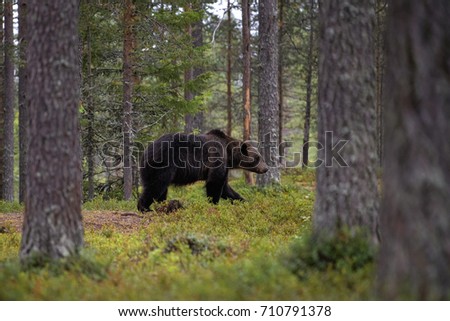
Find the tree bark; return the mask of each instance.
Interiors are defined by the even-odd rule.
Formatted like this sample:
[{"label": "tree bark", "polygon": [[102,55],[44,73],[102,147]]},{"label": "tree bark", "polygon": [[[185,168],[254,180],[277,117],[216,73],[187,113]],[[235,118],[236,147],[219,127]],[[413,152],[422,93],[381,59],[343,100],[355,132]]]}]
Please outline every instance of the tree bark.
[{"label": "tree bark", "polygon": [[[243,140],[247,141],[251,140],[251,59],[250,26],[250,4],[249,0],[242,0],[242,36],[243,42],[242,46],[243,64],[243,106],[244,110],[243,125]],[[246,183],[250,185],[255,185],[254,175],[248,171],[244,171],[245,179]]]},{"label": "tree bark", "polygon": [[28,109],[26,97],[27,74],[26,69],[26,64],[27,40],[26,36],[27,32],[26,16],[27,10],[27,0],[19,0],[18,4],[19,24],[19,75],[18,93],[19,115],[19,202],[24,202],[26,193],[26,185],[27,165],[26,161],[27,147],[27,141],[28,137],[27,133],[29,117],[28,116]]},{"label": "tree bark", "polygon": [[[192,91],[188,89],[188,83],[194,79],[193,70],[193,69],[190,65],[184,72],[184,82],[185,86],[184,91],[184,99],[187,101],[191,101],[194,97]],[[185,132],[189,133],[193,132],[196,128],[194,124],[194,115],[188,114],[187,114],[185,118]],[[189,38],[192,38],[192,25],[188,25],[186,29],[186,32]],[[192,6],[189,2],[189,4],[185,6],[185,10],[188,11],[192,11]]]},{"label": "tree bark", "polygon": [[264,186],[280,183],[280,173],[278,163],[279,157],[278,148],[279,122],[278,60],[278,35],[277,4],[275,0],[260,0],[259,5],[259,73],[258,102],[259,106],[258,121],[259,126],[258,133],[260,144],[260,152],[269,167],[268,172],[257,176],[257,185]]},{"label": "tree bark", "polygon": [[132,142],[132,105],[133,85],[134,81],[133,76],[133,63],[134,36],[133,25],[134,5],[133,0],[126,0],[124,3],[124,14],[123,18],[124,28],[123,59],[123,121],[122,125],[123,137],[123,169],[124,191],[124,200],[130,200],[132,196],[133,179],[132,176],[132,152],[131,148]]},{"label": "tree bark", "polygon": [[86,77],[88,87],[86,97],[87,124],[86,143],[86,157],[87,161],[88,191],[87,199],[91,201],[94,197],[94,177],[95,171],[94,164],[94,129],[95,107],[93,101],[93,97],[92,92],[94,89],[94,80],[92,72],[92,42],[91,27],[90,24],[87,28],[87,73]]},{"label": "tree bark", "polygon": [[307,64],[306,87],[306,102],[304,124],[302,154],[302,168],[308,167],[309,157],[309,148],[310,130],[310,126],[312,98],[312,80],[314,60],[314,46],[315,12],[315,6],[314,4],[315,0],[310,0],[309,7],[309,36],[308,47]]},{"label": "tree bark", "polygon": [[4,122],[4,139],[3,162],[4,167],[3,178],[3,199],[9,201],[14,201],[14,61],[14,46],[13,23],[13,4],[12,0],[6,0],[4,4],[4,12],[5,18],[4,29],[5,52],[4,61],[4,101],[5,105]]},{"label": "tree bark", "polygon": [[278,47],[279,56],[278,63],[278,71],[279,109],[278,108],[279,114],[279,118],[278,122],[279,126],[278,133],[279,157],[280,155],[279,160],[281,165],[283,165],[284,148],[281,148],[283,140],[283,129],[284,123],[283,125],[284,119],[283,111],[284,106],[283,87],[283,39],[284,17],[283,15],[284,11],[284,0],[279,0],[279,16]]},{"label": "tree bark", "polygon": [[[4,163],[3,159],[4,141],[4,112],[5,114],[4,105],[4,62],[3,64],[4,56],[4,28],[0,27],[0,85],[0,200],[4,199],[3,198],[3,183]],[[3,1],[0,1],[0,26],[3,26],[4,18],[4,8]]]},{"label": "tree bark", "polygon": [[387,43],[385,96],[385,148],[383,168],[384,172],[384,194],[381,216],[382,240],[378,263],[378,285],[382,299],[445,300],[450,299],[450,170],[450,145],[448,139],[450,135],[450,67],[448,58],[450,54],[450,3],[445,0],[433,0],[415,1],[400,0],[389,3],[387,25]]},{"label": "tree bark", "polygon": [[351,231],[366,230],[374,243],[378,243],[378,198],[376,168],[377,159],[376,146],[375,100],[375,71],[372,42],[374,19],[375,14],[372,1],[346,0],[333,0],[320,3],[319,9],[321,26],[319,76],[319,102],[318,135],[320,147],[318,157],[323,163],[317,168],[317,192],[313,222],[313,230],[317,237],[334,237],[341,228],[347,228]]},{"label": "tree bark", "polygon": [[230,137],[232,133],[232,97],[231,70],[232,48],[232,28],[231,13],[231,9],[230,0],[228,0],[227,5],[228,30],[227,31],[227,64],[226,68],[227,90],[227,128],[226,132]]},{"label": "tree bark", "polygon": [[382,166],[383,152],[383,89],[384,67],[384,24],[386,0],[376,0],[376,46],[375,48],[376,52],[376,92],[377,136],[377,149],[380,167]]},{"label": "tree bark", "polygon": [[[193,27],[192,32],[194,48],[199,48],[203,46],[203,20],[201,19],[195,23]],[[199,129],[200,133],[204,131],[204,115],[203,111],[199,111],[194,115],[193,122],[193,126]],[[196,79],[204,73],[202,66],[194,66],[193,71],[193,78]],[[202,3],[201,0],[198,4],[194,5],[194,10],[198,11],[202,10]]]},{"label": "tree bark", "polygon": [[79,4],[77,0],[56,1],[46,0],[28,0],[27,24],[29,28],[29,39],[27,57],[29,116],[29,134],[27,160],[28,165],[27,190],[20,256],[23,261],[31,258],[44,257],[55,259],[76,254],[83,244],[83,231],[81,211],[81,155],[79,122],[78,113],[80,93],[80,74],[78,38],[78,30]]},{"label": "tree bark", "polygon": [[[200,111],[192,115],[188,114],[185,118],[185,132],[190,133],[196,130],[203,133],[204,127],[204,115],[202,111]],[[203,23],[202,18],[194,24],[194,25],[190,27],[190,34],[192,35],[194,48],[198,48],[203,46]],[[190,69],[190,79],[194,79],[198,77],[203,73],[203,68],[196,66]],[[201,0],[198,4],[194,4],[193,10],[202,10],[202,4]],[[192,93],[190,93],[190,99],[193,99],[195,95]]]}]

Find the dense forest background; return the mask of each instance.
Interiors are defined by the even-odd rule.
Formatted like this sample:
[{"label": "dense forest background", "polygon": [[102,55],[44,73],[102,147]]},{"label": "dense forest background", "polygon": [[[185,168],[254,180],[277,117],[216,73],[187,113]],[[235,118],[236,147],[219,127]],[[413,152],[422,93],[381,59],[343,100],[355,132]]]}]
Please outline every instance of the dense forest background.
[{"label": "dense forest background", "polygon": [[[82,93],[80,110],[82,139],[84,200],[90,200],[96,196],[124,198],[124,148],[131,154],[132,179],[135,195],[139,181],[136,165],[144,147],[163,133],[185,131],[198,133],[219,127],[238,139],[243,137],[243,60],[242,17],[239,3],[178,1],[160,2],[136,1],[128,3],[123,1],[80,1],[80,58],[82,62]],[[305,117],[308,121],[308,141],[316,141],[317,83],[317,3],[308,1],[280,3],[278,44],[280,56],[279,66],[280,92],[280,140],[291,142],[292,147],[286,149],[286,160],[292,165],[302,165],[291,155],[293,151],[300,151],[303,144]],[[251,108],[250,139],[258,140],[258,24],[256,3],[250,3],[250,40]],[[5,188],[4,199],[19,198],[21,176],[26,174],[19,171],[19,161],[26,148],[19,148],[19,135],[22,131],[18,121],[20,113],[16,90],[11,97],[14,108],[15,130],[13,186]],[[24,58],[19,49],[26,45],[26,40],[18,32],[18,6],[13,6],[14,41],[4,47],[14,63],[15,75],[10,81],[4,77],[5,84],[13,80],[13,91],[21,83],[19,70]],[[124,21],[125,10],[129,10],[129,21]],[[124,83],[129,83],[129,92],[125,94]],[[5,169],[5,175],[11,175],[11,169]],[[130,110],[125,107],[128,101]]]}]

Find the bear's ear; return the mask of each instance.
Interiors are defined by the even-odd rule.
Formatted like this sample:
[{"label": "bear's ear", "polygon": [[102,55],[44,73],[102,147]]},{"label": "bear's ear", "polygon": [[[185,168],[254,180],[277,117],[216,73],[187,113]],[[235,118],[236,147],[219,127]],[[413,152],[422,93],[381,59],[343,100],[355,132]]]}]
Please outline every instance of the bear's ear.
[{"label": "bear's ear", "polygon": [[246,143],[242,143],[241,146],[241,152],[244,156],[248,156],[248,145]]}]

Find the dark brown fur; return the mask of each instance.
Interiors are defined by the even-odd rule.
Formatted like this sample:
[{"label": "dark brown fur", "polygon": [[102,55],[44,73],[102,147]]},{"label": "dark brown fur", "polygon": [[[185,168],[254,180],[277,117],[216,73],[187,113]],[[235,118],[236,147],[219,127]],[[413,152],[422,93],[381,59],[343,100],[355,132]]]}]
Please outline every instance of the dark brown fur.
[{"label": "dark brown fur", "polygon": [[145,151],[140,166],[141,180],[144,189],[138,203],[138,209],[143,212],[148,211],[151,204],[155,201],[161,202],[166,200],[169,185],[187,185],[202,180],[206,181],[206,194],[215,205],[221,199],[242,200],[244,199],[228,185],[228,169],[245,169],[257,173],[265,173],[268,169],[257,149],[249,144],[233,138],[227,135],[220,130],[216,129],[205,134],[199,135],[177,133],[164,135],[149,145]]}]

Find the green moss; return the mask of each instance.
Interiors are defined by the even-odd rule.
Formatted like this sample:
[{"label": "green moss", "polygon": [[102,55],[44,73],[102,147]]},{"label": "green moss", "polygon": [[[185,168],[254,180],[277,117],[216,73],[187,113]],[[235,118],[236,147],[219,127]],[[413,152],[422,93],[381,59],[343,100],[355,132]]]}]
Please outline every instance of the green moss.
[{"label": "green moss", "polygon": [[[261,189],[245,185],[242,179],[232,180],[231,185],[248,201],[233,203],[223,200],[217,205],[210,204],[206,199],[203,184],[199,183],[182,188],[172,188],[169,192],[169,199],[179,199],[185,207],[170,214],[149,212],[133,231],[122,231],[119,225],[107,224],[100,228],[88,228],[85,233],[85,248],[80,257],[68,259],[59,263],[47,262],[39,268],[25,269],[19,265],[17,258],[20,244],[20,233],[10,230],[6,233],[0,233],[0,299],[5,300],[313,300],[340,299],[371,299],[372,265],[368,263],[356,268],[345,260],[321,268],[305,267],[292,259],[292,254],[303,250],[297,243],[299,238],[306,238],[309,230],[314,201],[314,173],[310,171],[291,171],[283,177],[283,186]],[[84,204],[85,211],[120,211],[135,211],[136,201],[103,200],[99,198]],[[308,271],[305,277],[299,278],[298,270],[303,268]],[[325,248],[325,252],[331,255],[341,248],[331,249]],[[291,255],[291,264],[286,261]],[[291,267],[295,263],[297,270]]]},{"label": "green moss", "polygon": [[14,213],[23,212],[24,208],[23,204],[20,203],[16,201],[12,202],[1,200],[0,201],[0,213]]}]

